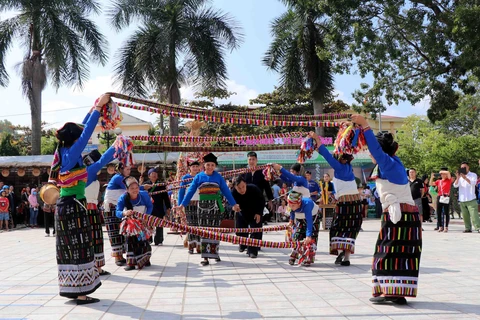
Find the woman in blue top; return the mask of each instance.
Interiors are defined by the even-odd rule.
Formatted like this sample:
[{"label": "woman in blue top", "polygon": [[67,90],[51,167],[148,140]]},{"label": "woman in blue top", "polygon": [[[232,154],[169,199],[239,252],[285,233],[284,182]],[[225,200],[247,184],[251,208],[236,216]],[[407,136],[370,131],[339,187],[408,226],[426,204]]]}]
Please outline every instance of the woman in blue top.
[{"label": "woman in blue top", "polygon": [[376,181],[377,190],[384,211],[381,229],[376,244],[372,267],[373,285],[373,296],[370,300],[374,303],[382,303],[390,301],[397,304],[407,304],[405,297],[417,297],[419,268],[422,246],[422,236],[421,223],[417,208],[413,200],[405,167],[399,158],[395,155],[399,144],[393,140],[392,133],[379,133],[375,136],[365,118],[360,115],[353,115],[351,120],[364,128],[364,135],[372,157],[378,168],[378,177]]},{"label": "woman in blue top", "polygon": [[[181,178],[182,182],[180,184],[181,188],[178,193],[178,203],[181,204],[185,196],[186,186],[190,185],[192,181],[185,181],[185,180],[194,178],[200,171],[200,164],[198,161],[194,161],[188,164],[189,172]],[[185,207],[185,211],[187,222],[189,226],[198,226],[198,217],[197,210],[198,207],[199,193],[197,189],[188,206]],[[195,248],[197,253],[201,253],[201,240],[199,236],[191,234],[187,234],[188,248],[188,252],[192,255]]]},{"label": "woman in blue top", "polygon": [[[129,177],[125,179],[125,184],[127,188],[127,192],[120,196],[117,203],[116,210],[116,214],[117,218],[121,219],[125,217],[130,217],[134,211],[147,214],[151,214],[153,209],[153,203],[147,191],[141,191],[138,181],[133,177]],[[139,270],[146,266],[150,266],[151,246],[147,240],[139,240],[137,236],[125,236],[125,245],[127,253],[127,265],[124,269],[127,271],[135,269],[135,265]]]},{"label": "woman in blue top", "polygon": [[[233,207],[233,210],[237,212],[241,210],[234,199],[224,179],[219,173],[214,171],[217,165],[217,157],[211,153],[203,157],[205,171],[196,175],[191,184],[182,202],[180,203],[179,208],[181,210],[188,206],[195,193],[199,190],[198,217],[198,226],[205,227],[219,227],[223,218],[224,208],[222,204],[222,194]],[[214,259],[218,262],[221,261],[218,251],[220,242],[216,240],[201,238],[201,253],[204,260],[200,263],[205,266],[209,264],[209,259]]]},{"label": "woman in blue top", "polygon": [[297,259],[299,264],[306,266],[310,266],[315,260],[316,247],[318,239],[319,224],[318,207],[310,197],[305,197],[300,193],[292,191],[288,195],[288,206],[290,209],[290,220],[289,225],[294,227],[293,241],[304,241],[302,246],[300,247],[293,248],[289,261],[289,265],[294,265]]},{"label": "woman in blue top", "polygon": [[289,183],[293,183],[293,187],[292,190],[301,193],[305,197],[310,197],[309,184],[307,179],[303,176],[304,172],[304,169],[302,165],[298,163],[292,165],[289,171],[284,168],[278,164],[273,164],[273,168],[280,174],[280,178],[284,181]]},{"label": "woman in blue top", "polygon": [[102,106],[108,103],[110,99],[110,95],[102,95],[99,100],[96,107],[91,109],[91,114],[85,126],[70,122],[66,124],[55,133],[59,143],[52,164],[49,182],[55,183],[61,187],[60,196],[56,204],[57,209],[56,213],[55,226],[57,237],[56,243],[59,287],[61,296],[76,299],[77,304],[85,304],[98,302],[100,300],[86,296],[94,292],[101,284],[98,272],[94,262],[94,251],[91,236],[91,225],[86,210],[85,186],[88,178],[87,169],[83,163],[81,154],[88,142],[98,122]]},{"label": "woman in blue top", "polygon": [[344,266],[350,266],[350,255],[354,253],[356,239],[359,233],[362,223],[362,205],[351,163],[353,156],[349,154],[344,154],[334,157],[322,143],[321,140],[315,132],[310,132],[310,136],[315,140],[318,147],[318,151],[330,165],[334,170],[334,182],[336,203],[335,212],[329,233],[330,241],[330,255],[338,255],[334,263]]}]

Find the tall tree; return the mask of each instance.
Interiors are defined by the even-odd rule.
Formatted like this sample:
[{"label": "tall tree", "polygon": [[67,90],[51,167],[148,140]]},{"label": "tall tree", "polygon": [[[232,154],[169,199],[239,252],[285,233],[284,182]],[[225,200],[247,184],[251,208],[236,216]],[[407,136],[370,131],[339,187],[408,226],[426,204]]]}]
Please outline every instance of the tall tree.
[{"label": "tall tree", "polygon": [[[109,12],[113,26],[118,30],[127,28],[134,19],[140,20],[140,26],[122,48],[117,57],[116,69],[117,79],[122,84],[122,89],[128,93],[146,97],[151,90],[159,92],[167,91],[167,103],[180,104],[181,98],[179,89],[181,85],[190,82],[202,89],[222,89],[226,88],[227,71],[225,60],[226,51],[235,49],[239,46],[242,36],[237,25],[233,19],[226,14],[206,6],[208,0],[144,0],[140,1],[132,0],[116,0]],[[170,117],[170,135],[178,135],[178,118]]]},{"label": "tall tree", "polygon": [[428,97],[430,101],[428,116],[431,121],[436,121],[445,117],[448,110],[455,110],[458,105],[458,89],[467,95],[477,90],[469,84],[469,75],[480,77],[480,38],[478,34],[480,27],[480,3],[475,0],[458,1],[448,0],[363,0],[359,1],[345,0],[317,0],[317,4],[320,11],[324,12],[329,22],[329,30],[326,40],[329,47],[334,49],[335,64],[348,72],[354,69],[363,77],[370,73],[374,78],[373,87],[368,91],[369,96],[383,97],[391,104],[404,100],[415,104]]},{"label": "tall tree", "polygon": [[12,144],[12,136],[9,132],[8,134],[3,134],[0,141],[0,156],[16,156],[20,155],[20,152],[17,147]]},{"label": "tall tree", "polygon": [[[320,114],[324,112],[324,104],[332,99],[333,88],[333,70],[330,58],[326,52],[325,35],[325,29],[322,23],[323,12],[319,10],[315,1],[307,0],[281,0],[288,6],[288,11],[273,21],[271,29],[273,40],[263,59],[264,64],[270,69],[274,70],[280,74],[280,88],[289,94],[298,94],[306,91],[310,93],[313,103],[314,114]],[[324,132],[323,128],[317,128],[317,133],[323,136]]]},{"label": "tall tree", "polygon": [[47,77],[50,76],[52,85],[57,89],[63,85],[77,85],[81,88],[88,76],[88,65],[91,60],[104,65],[108,59],[105,50],[106,41],[94,22],[87,17],[91,14],[98,14],[100,10],[98,2],[94,0],[7,0],[0,2],[0,11],[14,11],[16,15],[0,22],[0,86],[7,86],[9,77],[5,65],[6,55],[14,40],[19,40],[25,52],[24,60],[21,64],[21,72],[23,93],[29,101],[31,110],[32,132],[32,155],[38,155],[41,151],[41,127],[42,93],[47,83]]}]

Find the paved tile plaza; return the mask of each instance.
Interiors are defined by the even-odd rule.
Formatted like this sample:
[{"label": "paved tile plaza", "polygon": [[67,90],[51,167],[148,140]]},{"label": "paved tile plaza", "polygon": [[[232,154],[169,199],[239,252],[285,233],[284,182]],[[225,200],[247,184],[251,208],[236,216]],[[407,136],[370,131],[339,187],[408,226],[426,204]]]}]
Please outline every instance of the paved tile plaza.
[{"label": "paved tile plaza", "polygon": [[[153,247],[152,267],[139,271],[128,271],[116,266],[111,258],[108,240],[105,247],[108,258],[105,269],[111,272],[111,276],[103,278],[103,285],[92,296],[100,298],[101,303],[78,307],[72,301],[58,296],[54,238],[45,238],[42,229],[24,229],[0,234],[2,262],[0,269],[0,319],[78,319],[82,320],[99,319],[183,319],[187,320],[214,319],[457,319],[480,319],[480,233],[462,234],[463,226],[456,219],[448,234],[433,232],[433,224],[425,224],[418,299],[410,299],[407,306],[373,305],[368,301],[371,295],[371,281],[370,264],[379,226],[379,220],[368,220],[364,224],[350,268],[333,265],[334,257],[327,255],[328,232],[320,233],[317,262],[310,268],[288,266],[288,249],[263,249],[255,261],[239,251],[236,246],[222,243],[222,261],[202,268],[199,255],[188,255],[179,235],[167,235],[163,247]],[[268,240],[283,241],[283,232],[271,232],[263,237]]]}]

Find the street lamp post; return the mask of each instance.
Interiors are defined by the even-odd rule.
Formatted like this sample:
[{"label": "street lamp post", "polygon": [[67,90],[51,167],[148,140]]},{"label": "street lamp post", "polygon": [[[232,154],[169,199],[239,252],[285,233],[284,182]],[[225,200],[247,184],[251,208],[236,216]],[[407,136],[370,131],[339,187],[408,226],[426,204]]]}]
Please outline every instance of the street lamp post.
[{"label": "street lamp post", "polygon": [[113,130],[108,130],[104,132],[103,133],[103,134],[98,133],[97,135],[98,139],[102,138],[102,139],[106,140],[107,149],[109,146],[110,148],[110,141],[112,141],[117,138],[116,137],[116,136],[121,134],[122,133],[122,129],[118,127]]}]

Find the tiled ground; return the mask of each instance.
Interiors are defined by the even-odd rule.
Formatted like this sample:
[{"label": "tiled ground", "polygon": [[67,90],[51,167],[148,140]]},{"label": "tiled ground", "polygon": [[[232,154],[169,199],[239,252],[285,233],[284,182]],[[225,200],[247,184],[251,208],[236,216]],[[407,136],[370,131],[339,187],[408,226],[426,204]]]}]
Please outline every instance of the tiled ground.
[{"label": "tiled ground", "polygon": [[[359,236],[356,253],[352,259],[352,266],[344,267],[333,265],[334,257],[327,255],[328,232],[321,232],[317,262],[310,268],[292,267],[287,264],[289,249],[263,249],[255,261],[238,252],[237,246],[222,243],[222,261],[202,268],[199,255],[188,255],[178,235],[166,235],[165,246],[153,248],[152,267],[139,271],[125,271],[108,258],[105,269],[113,274],[103,279],[103,286],[91,296],[101,298],[101,303],[85,306],[76,306],[73,302],[58,296],[54,238],[45,238],[42,229],[24,229],[0,234],[2,262],[0,266],[0,319],[77,319],[81,320],[100,319],[183,319],[187,320],[214,319],[456,319],[480,319],[480,261],[479,257],[480,233],[462,234],[463,226],[459,222],[452,224],[448,234],[434,232],[432,223],[425,226],[419,293],[418,298],[409,300],[408,306],[372,305],[368,300],[370,293],[370,263],[380,221],[368,220],[363,225],[364,231]],[[265,239],[281,242],[285,236],[281,232],[265,234]],[[109,257],[110,249],[107,241],[105,248]]]}]

